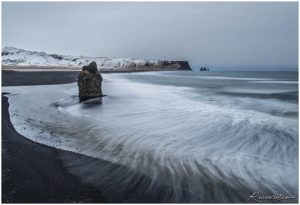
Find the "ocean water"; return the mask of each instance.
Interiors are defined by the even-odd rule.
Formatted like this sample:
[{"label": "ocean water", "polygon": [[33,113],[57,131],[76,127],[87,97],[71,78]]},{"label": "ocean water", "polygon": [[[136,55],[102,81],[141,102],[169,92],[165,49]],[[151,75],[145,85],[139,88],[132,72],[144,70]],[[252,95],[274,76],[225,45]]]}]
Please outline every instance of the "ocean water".
[{"label": "ocean water", "polygon": [[247,202],[253,192],[265,194],[287,194],[298,198],[298,72],[199,72],[179,71],[177,72],[156,72],[113,74],[103,74],[103,93],[109,96],[102,98],[102,102],[78,103],[77,83],[59,85],[3,87],[3,91],[11,93],[9,97],[11,119],[17,131],[32,140],[58,148],[75,152],[92,157],[90,161],[83,158],[74,159],[67,156],[60,156],[72,174],[79,176],[81,180],[108,191],[104,194],[108,200],[117,202],[125,200],[132,202]]}]

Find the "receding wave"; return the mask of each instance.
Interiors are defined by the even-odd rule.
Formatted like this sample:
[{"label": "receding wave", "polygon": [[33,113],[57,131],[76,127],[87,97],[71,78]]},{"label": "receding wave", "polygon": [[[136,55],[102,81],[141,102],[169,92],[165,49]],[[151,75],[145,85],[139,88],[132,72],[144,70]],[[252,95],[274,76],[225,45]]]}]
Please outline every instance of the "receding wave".
[{"label": "receding wave", "polygon": [[250,83],[263,83],[278,84],[298,84],[298,81],[273,81],[275,80],[265,81],[261,80],[259,81],[255,81]]},{"label": "receding wave", "polygon": [[68,170],[85,181],[108,191],[104,195],[111,201],[119,202],[126,198],[130,202],[246,202],[252,192],[287,194],[298,197],[298,119],[290,116],[298,112],[298,104],[278,99],[257,99],[246,96],[233,97],[209,91],[210,87],[196,89],[196,86],[188,87],[178,87],[174,79],[174,86],[168,85],[161,86],[128,79],[121,74],[104,75],[104,92],[109,96],[102,98],[102,104],[86,104],[78,103],[76,84],[41,86],[6,87],[5,91],[12,93],[9,97],[11,119],[18,132],[31,139],[48,145],[82,154],[82,157],[74,159],[67,155],[61,156]]},{"label": "receding wave", "polygon": [[229,95],[235,97],[247,97],[265,99],[276,99],[285,101],[298,102],[298,91],[285,91],[287,92],[281,91],[275,92],[274,90],[270,92],[270,93],[264,90],[260,91],[261,90],[251,90],[237,89],[239,90],[222,91],[218,93],[220,94]]}]

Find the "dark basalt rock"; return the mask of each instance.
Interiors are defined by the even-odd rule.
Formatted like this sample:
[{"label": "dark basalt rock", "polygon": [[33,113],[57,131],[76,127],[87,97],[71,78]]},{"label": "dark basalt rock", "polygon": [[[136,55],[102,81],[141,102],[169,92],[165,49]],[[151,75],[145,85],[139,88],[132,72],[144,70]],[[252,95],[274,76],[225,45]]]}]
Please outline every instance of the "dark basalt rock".
[{"label": "dark basalt rock", "polygon": [[188,62],[189,61],[163,61],[160,63],[164,66],[167,66],[176,64],[178,65],[178,69],[176,70],[192,70]]},{"label": "dark basalt rock", "polygon": [[55,59],[60,60],[64,59],[63,58],[62,56],[55,54],[50,54],[52,55],[48,55]]},{"label": "dark basalt rock", "polygon": [[92,62],[87,66],[83,66],[82,69],[84,72],[85,70],[93,74],[99,73],[98,72],[96,61],[95,63],[94,61]]},{"label": "dark basalt rock", "polygon": [[102,77],[97,68],[97,64],[93,61],[87,66],[83,66],[81,71],[78,77],[79,97],[80,101],[83,101],[89,99],[103,96],[101,85],[102,81]]},{"label": "dark basalt rock", "polygon": [[179,63],[179,67],[180,66],[178,70],[192,70],[188,62],[189,61],[175,61],[178,65]]},{"label": "dark basalt rock", "polygon": [[10,53],[6,51],[3,51],[2,54],[2,56],[9,55]]}]

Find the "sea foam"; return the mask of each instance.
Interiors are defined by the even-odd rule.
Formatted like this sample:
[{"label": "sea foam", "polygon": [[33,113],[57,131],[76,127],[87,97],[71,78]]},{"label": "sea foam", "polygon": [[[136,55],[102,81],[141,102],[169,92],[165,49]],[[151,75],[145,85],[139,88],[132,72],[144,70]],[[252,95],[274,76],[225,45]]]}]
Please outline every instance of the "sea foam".
[{"label": "sea foam", "polygon": [[[298,193],[297,148],[298,119],[271,114],[281,110],[298,112],[297,104],[271,99],[257,99],[249,97],[231,97],[209,92],[209,88],[198,88],[206,90],[203,94],[194,87],[150,84],[128,79],[124,74],[104,75],[103,91],[109,96],[103,98],[102,106],[78,103],[76,84],[40,86],[5,87],[4,90],[11,93],[9,97],[11,120],[17,131],[29,139],[61,149],[67,150],[110,162],[105,166],[96,160],[71,159],[66,156],[61,156],[71,172],[81,177],[81,179],[96,186],[116,191],[117,194],[107,193],[107,198],[121,200],[128,197],[127,190],[135,190],[138,196],[129,197],[132,201],[177,202],[246,202],[251,192],[264,192],[296,195]],[[158,190],[165,190],[163,195]]]}]

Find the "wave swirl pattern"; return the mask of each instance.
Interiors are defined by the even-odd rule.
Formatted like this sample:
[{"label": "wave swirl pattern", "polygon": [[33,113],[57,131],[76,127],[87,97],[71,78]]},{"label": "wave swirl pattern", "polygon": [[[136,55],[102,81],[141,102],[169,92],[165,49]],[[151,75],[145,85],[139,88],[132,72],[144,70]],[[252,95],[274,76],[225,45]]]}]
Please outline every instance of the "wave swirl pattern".
[{"label": "wave swirl pattern", "polygon": [[237,78],[225,76],[197,76],[182,71],[176,74],[169,73],[149,74],[114,74],[104,75],[104,92],[109,95],[103,99],[102,105],[78,103],[76,84],[39,86],[5,87],[5,91],[10,93],[9,98],[11,119],[18,132],[35,141],[62,149],[80,153],[83,156],[75,159],[66,155],[61,157],[69,170],[83,180],[107,191],[106,196],[110,201],[119,202],[125,200],[129,202],[246,202],[252,192],[280,194],[287,194],[298,197],[298,120],[297,83],[277,83],[278,79],[273,80],[266,77]]}]

